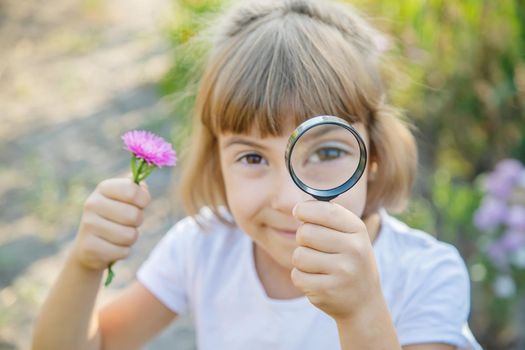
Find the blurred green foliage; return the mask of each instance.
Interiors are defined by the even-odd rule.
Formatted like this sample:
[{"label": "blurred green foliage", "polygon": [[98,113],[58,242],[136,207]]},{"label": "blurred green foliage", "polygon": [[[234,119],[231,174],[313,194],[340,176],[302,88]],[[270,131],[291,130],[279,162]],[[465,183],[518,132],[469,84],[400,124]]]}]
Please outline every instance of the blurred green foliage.
[{"label": "blurred green foliage", "polygon": [[[497,275],[481,252],[484,236],[473,227],[472,218],[481,198],[480,187],[482,175],[491,169],[499,159],[512,157],[525,162],[525,43],[525,1],[466,0],[462,1],[429,0],[425,1],[356,0],[350,2],[368,17],[373,24],[385,33],[389,43],[384,62],[384,75],[390,89],[390,99],[394,105],[404,108],[409,119],[415,124],[420,154],[420,173],[411,204],[402,218],[411,225],[432,233],[440,239],[454,244],[466,260],[473,278],[473,306],[470,324],[476,336],[486,349],[510,349],[515,336],[512,332],[515,303],[519,299],[502,299],[494,297],[492,284]],[[161,84],[163,92],[172,99],[174,114],[185,122],[175,136],[181,142],[181,135],[188,135],[189,121],[199,76],[208,50],[207,42],[196,39],[196,35],[206,24],[229,1],[211,0],[179,0],[175,2],[176,19],[165,28],[172,45],[172,65]]]},{"label": "blurred green foliage", "polygon": [[172,65],[160,83],[162,93],[170,98],[174,113],[181,122],[177,124],[177,128],[172,131],[172,138],[176,146],[182,145],[190,133],[192,111],[200,76],[205,63],[210,44],[202,32],[217,16],[220,11],[229,2],[222,0],[175,0],[173,10],[175,14],[173,22],[166,25],[165,32],[172,46]]}]

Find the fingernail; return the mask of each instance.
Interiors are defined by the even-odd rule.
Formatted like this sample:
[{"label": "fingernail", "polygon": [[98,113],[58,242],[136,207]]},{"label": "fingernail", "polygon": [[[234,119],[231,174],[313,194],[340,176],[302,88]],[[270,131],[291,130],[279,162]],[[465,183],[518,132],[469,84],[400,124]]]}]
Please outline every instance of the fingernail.
[{"label": "fingernail", "polygon": [[297,204],[296,204],[293,209],[292,212],[292,214],[295,218],[295,215]]}]

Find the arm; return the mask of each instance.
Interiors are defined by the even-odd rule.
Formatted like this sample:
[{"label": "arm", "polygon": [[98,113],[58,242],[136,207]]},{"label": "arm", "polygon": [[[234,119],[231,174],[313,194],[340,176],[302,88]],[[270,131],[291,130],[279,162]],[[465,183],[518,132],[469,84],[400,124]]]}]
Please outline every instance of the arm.
[{"label": "arm", "polygon": [[[344,320],[337,321],[337,325],[341,344],[341,349],[345,350],[370,348],[373,349],[401,349],[386,304],[378,303],[375,308],[369,308],[360,316],[350,320],[342,321]],[[457,350],[455,346],[439,343],[428,343],[426,344],[418,344],[403,346],[401,350]]]},{"label": "arm", "polygon": [[[126,344],[125,348],[136,347],[154,334],[175,317],[174,313],[168,310],[144,288],[137,283],[125,290],[120,298],[107,306],[99,313],[94,309],[103,273],[109,263],[127,257],[138,236],[138,228],[143,220],[143,209],[151,202],[146,186],[138,186],[129,179],[111,179],[101,182],[85,203],[79,231],[65,265],[44,304],[35,324],[32,349],[83,349],[120,348],[120,344]],[[144,314],[151,318],[151,322],[144,324]]]},{"label": "arm", "polygon": [[[391,350],[396,349],[401,349],[391,317],[382,295],[377,295],[376,302],[372,302],[369,307],[364,307],[350,318],[336,320],[342,350],[363,349]],[[415,348],[410,350],[442,350],[433,348],[429,349],[421,349]]]},{"label": "arm", "polygon": [[[147,289],[140,282],[135,282],[129,287],[117,298],[102,308],[99,314],[98,322],[99,326],[99,334],[102,334],[102,349],[132,349],[140,347],[157,334],[175,319],[177,315],[163,304]],[[147,314],[147,321],[144,319]]]},{"label": "arm", "polygon": [[293,269],[291,274],[292,280],[297,287],[302,290],[312,303],[333,318],[337,324],[342,350],[361,349],[394,350],[401,348],[390,314],[383,296],[369,234],[365,223],[351,211],[335,203],[316,201],[308,201],[296,204],[293,215],[303,222],[296,234],[297,247],[292,256]]},{"label": "arm", "polygon": [[94,336],[95,316],[93,311],[102,275],[102,271],[87,269],[78,264],[70,254],[65,265],[42,307],[34,327],[32,349],[36,350],[41,349],[100,349],[100,337]]},{"label": "arm", "polygon": [[[372,307],[365,308],[361,315],[357,315],[352,319],[336,321],[342,350],[361,349],[369,348],[374,349],[401,349],[394,326],[391,320],[390,314],[382,296]],[[456,350],[456,346],[440,343],[427,343],[425,344],[418,344],[403,346],[401,350]]]},{"label": "arm", "polygon": [[[313,304],[333,318],[337,324],[342,348],[346,350],[367,348],[380,349],[401,349],[401,341],[411,345],[404,348],[414,350],[432,350],[455,349],[445,343],[456,344],[462,335],[457,333],[466,318],[468,300],[468,277],[457,257],[444,247],[436,251],[436,258],[418,265],[417,273],[426,276],[424,286],[417,286],[418,294],[410,298],[410,305],[405,307],[403,318],[395,328],[382,293],[372,248],[366,226],[359,218],[345,208],[335,203],[315,201],[308,201],[295,205],[294,214],[303,223],[296,232],[297,246],[292,257],[293,268],[291,275],[293,283],[301,289]],[[448,321],[454,328],[443,331],[442,323]],[[446,302],[443,301],[443,295],[447,296]],[[424,341],[433,337],[429,343]],[[438,344],[437,339],[445,341]]]},{"label": "arm", "polygon": [[435,343],[427,344],[421,344],[411,345],[403,347],[403,350],[455,350],[458,348],[447,344]]},{"label": "arm", "polygon": [[[126,289],[116,298],[111,302],[107,304],[98,312],[94,311],[94,306],[101,279],[102,273],[87,270],[68,261],[65,266],[48,298],[43,306],[35,327],[32,349],[124,349],[130,349],[137,348],[153,337],[176,318],[176,314],[167,308],[141,284],[136,282]],[[148,315],[148,322],[144,322],[144,315]]]}]

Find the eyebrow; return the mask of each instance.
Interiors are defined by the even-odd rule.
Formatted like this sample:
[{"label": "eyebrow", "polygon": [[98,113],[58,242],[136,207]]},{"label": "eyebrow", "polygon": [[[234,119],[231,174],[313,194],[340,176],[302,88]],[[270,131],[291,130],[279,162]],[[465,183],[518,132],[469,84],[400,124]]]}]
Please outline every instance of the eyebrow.
[{"label": "eyebrow", "polygon": [[[342,127],[333,127],[336,125],[330,124],[326,124],[316,128],[319,130],[315,130],[311,129],[301,136],[302,140],[307,142],[311,140],[333,132],[337,132],[344,131],[348,133],[350,133],[350,132]],[[322,127],[323,126],[330,126],[328,127]]]},{"label": "eyebrow", "polygon": [[233,145],[239,144],[241,145],[245,145],[257,148],[263,149],[267,149],[267,147],[263,145],[256,142],[252,141],[239,137],[232,137],[224,144],[223,148],[227,148]]}]

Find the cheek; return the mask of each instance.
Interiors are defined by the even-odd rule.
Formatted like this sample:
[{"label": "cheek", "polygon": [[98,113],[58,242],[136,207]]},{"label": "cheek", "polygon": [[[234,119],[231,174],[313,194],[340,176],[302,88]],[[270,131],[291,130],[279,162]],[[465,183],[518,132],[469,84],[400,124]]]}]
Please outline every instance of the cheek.
[{"label": "cheek", "polygon": [[367,191],[367,175],[366,170],[361,178],[355,186],[332,201],[338,204],[353,212],[356,216],[362,217],[366,205]]},{"label": "cheek", "polygon": [[362,217],[366,206],[367,193],[368,187],[368,173],[370,166],[370,147],[369,136],[364,125],[359,123],[353,126],[358,130],[366,145],[368,153],[368,160],[366,168],[362,176],[355,186],[335,199],[334,202],[339,204],[351,211],[357,216]]},{"label": "cheek", "polygon": [[223,175],[225,186],[225,190],[229,208],[237,224],[245,231],[249,231],[249,227],[257,224],[257,216],[264,207],[265,203],[264,190],[264,184],[262,180],[258,179],[248,179],[234,172],[223,168]]}]

